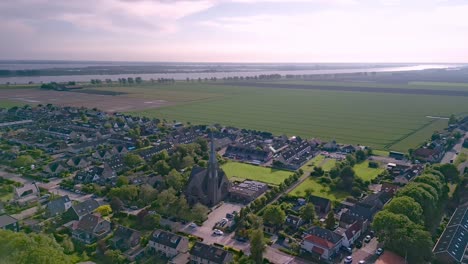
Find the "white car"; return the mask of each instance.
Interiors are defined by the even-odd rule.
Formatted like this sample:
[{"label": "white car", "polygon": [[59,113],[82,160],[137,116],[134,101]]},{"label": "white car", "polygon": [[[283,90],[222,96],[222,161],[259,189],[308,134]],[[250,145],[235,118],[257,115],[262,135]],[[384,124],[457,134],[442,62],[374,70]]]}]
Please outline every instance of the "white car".
[{"label": "white car", "polygon": [[215,229],[213,233],[215,235],[223,236],[222,235],[224,234],[221,230]]},{"label": "white car", "polygon": [[382,248],[378,248],[376,251],[376,255],[379,256],[383,254],[383,249]]},{"label": "white car", "polygon": [[353,259],[352,260],[352,256],[347,256],[344,261],[345,264],[351,264]]}]

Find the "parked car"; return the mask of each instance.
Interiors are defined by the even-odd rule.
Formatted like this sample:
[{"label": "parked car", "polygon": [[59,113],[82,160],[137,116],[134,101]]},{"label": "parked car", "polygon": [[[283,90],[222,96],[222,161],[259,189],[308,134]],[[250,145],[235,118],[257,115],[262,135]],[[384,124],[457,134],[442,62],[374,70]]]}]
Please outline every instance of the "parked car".
[{"label": "parked car", "polygon": [[346,252],[348,253],[352,253],[352,249],[353,248],[349,247],[342,246],[341,249]]},{"label": "parked car", "polygon": [[367,235],[364,240],[365,243],[369,243],[371,239],[371,236],[369,235]]},{"label": "parked car", "polygon": [[196,228],[198,226],[194,223],[192,223],[188,225],[190,226],[188,227],[192,228]]},{"label": "parked car", "polygon": [[344,261],[345,264],[351,264],[353,260],[352,257],[353,256],[347,256]]},{"label": "parked car", "polygon": [[378,248],[376,251],[376,255],[379,256],[383,254],[383,249],[382,248]]},{"label": "parked car", "polygon": [[366,262],[363,260],[361,260],[357,263],[361,264],[365,264]]},{"label": "parked car", "polygon": [[226,215],[227,220],[228,219],[232,219],[234,216],[232,214],[228,213]]},{"label": "parked car", "polygon": [[356,241],[355,243],[355,247],[359,249],[360,248],[362,248],[362,242],[360,241]]},{"label": "parked car", "polygon": [[218,235],[221,236],[225,234],[220,230],[216,229],[215,229],[213,233],[214,235]]}]

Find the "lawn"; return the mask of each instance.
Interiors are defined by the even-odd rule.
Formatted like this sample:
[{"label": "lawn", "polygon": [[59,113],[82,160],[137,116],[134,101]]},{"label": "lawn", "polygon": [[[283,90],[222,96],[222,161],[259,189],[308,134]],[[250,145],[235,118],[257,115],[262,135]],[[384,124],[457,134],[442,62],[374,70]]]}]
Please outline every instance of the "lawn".
[{"label": "lawn", "polygon": [[178,83],[173,86],[117,89],[131,93],[126,96],[143,96],[147,93],[152,98],[159,97],[170,102],[175,101],[175,105],[165,107],[133,112],[131,114],[198,124],[220,124],[271,132],[277,135],[299,136],[308,138],[317,137],[324,140],[334,139],[341,143],[368,145],[374,149],[387,150],[406,151],[410,148],[415,148],[430,136],[434,130],[438,130],[446,126],[446,120],[435,120],[425,116],[448,116],[468,111],[468,97],[458,96],[399,94],[383,94],[368,92],[351,92],[316,90],[227,86],[221,84],[192,84]]},{"label": "lawn", "polygon": [[334,192],[330,190],[330,188],[319,183],[314,179],[310,177],[303,182],[289,193],[291,195],[298,197],[302,197],[305,195],[305,191],[308,189],[312,190],[312,194],[321,197],[330,199],[332,201],[340,201],[345,199],[349,194],[345,192],[336,191]]},{"label": "lawn", "polygon": [[0,100],[0,108],[10,108],[16,106],[22,106],[26,104],[22,102],[11,101],[5,100]]},{"label": "lawn", "polygon": [[323,163],[322,164],[322,169],[325,171],[329,171],[333,168],[334,168],[336,164],[336,160],[334,159],[325,159],[327,160]]},{"label": "lawn", "polygon": [[318,155],[313,158],[313,159],[310,160],[300,168],[303,170],[304,174],[308,175],[312,172],[314,167],[317,166],[318,166],[325,160],[325,156],[321,155]]},{"label": "lawn", "polygon": [[371,168],[367,165],[369,165],[369,161],[365,161],[359,164],[356,164],[353,168],[356,173],[357,176],[363,180],[368,181],[369,181],[375,178],[381,173],[385,170],[382,168]]},{"label": "lawn", "polygon": [[378,156],[384,157],[388,157],[389,155],[389,151],[381,150],[372,150],[373,155]]},{"label": "lawn", "polygon": [[222,164],[222,168],[230,180],[231,179],[248,179],[276,185],[280,184],[293,173],[288,171],[274,169],[236,162],[232,162],[230,161],[223,165]]}]

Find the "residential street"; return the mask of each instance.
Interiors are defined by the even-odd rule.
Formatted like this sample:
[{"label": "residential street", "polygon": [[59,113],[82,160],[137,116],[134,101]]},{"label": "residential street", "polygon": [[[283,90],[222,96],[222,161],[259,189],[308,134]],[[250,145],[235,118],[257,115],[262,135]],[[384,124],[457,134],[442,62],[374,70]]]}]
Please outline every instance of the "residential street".
[{"label": "residential street", "polygon": [[449,161],[455,161],[457,157],[457,153],[461,153],[460,152],[462,149],[462,147],[464,139],[468,138],[468,133],[465,133],[465,135],[452,149],[452,150],[446,152],[440,163],[444,164],[448,163],[452,163]]}]

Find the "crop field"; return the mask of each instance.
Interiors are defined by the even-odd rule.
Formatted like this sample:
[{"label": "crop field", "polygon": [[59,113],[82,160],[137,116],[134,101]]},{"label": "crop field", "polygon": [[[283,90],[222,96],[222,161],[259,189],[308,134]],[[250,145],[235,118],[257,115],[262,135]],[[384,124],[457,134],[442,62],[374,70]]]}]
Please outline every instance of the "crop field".
[{"label": "crop field", "polygon": [[356,174],[356,176],[360,178],[365,181],[369,181],[376,178],[379,174],[383,172],[385,170],[382,168],[370,168],[369,165],[369,161],[367,160],[359,164],[356,164],[353,168]]},{"label": "crop field", "polygon": [[[435,119],[430,117],[447,117],[453,114],[461,115],[468,113],[468,96],[463,96],[468,90],[463,84],[451,85],[444,83],[414,83],[406,84],[378,83],[289,81],[284,80],[272,83],[282,87],[269,88],[268,82],[259,83],[241,82],[237,83],[211,82],[177,82],[173,84],[150,84],[124,86],[118,85],[95,87],[88,87],[82,92],[64,92],[42,91],[38,89],[0,89],[0,102],[13,101],[24,103],[35,101],[65,105],[97,107],[107,111],[123,111],[135,115],[143,115],[171,121],[190,122],[194,124],[220,124],[271,132],[277,135],[299,136],[307,138],[316,137],[325,140],[336,140],[341,143],[366,145],[379,150],[393,150],[405,152],[410,148],[414,148],[425,141],[436,130],[441,130],[447,126],[447,119]],[[327,90],[328,85],[339,90]],[[112,91],[115,95],[105,95]]]},{"label": "crop field", "polygon": [[[278,134],[296,135],[309,138],[316,137],[326,140],[336,139],[338,142],[367,145],[376,149],[406,151],[425,141],[433,131],[442,129],[447,125],[447,121],[443,119],[435,120],[426,116],[447,117],[452,114],[468,113],[468,97],[462,96],[425,95],[386,93],[331,91],[298,89],[272,89],[253,87],[243,87],[207,84],[198,85],[196,89],[202,93],[219,94],[219,96],[199,101],[193,101],[166,107],[139,111],[133,113],[171,120],[203,124],[217,123],[245,128],[267,131]],[[179,84],[170,89],[174,91],[184,92],[191,91],[188,84]]]},{"label": "crop field", "polygon": [[236,162],[228,162],[222,166],[222,168],[230,180],[234,180],[238,179],[239,180],[248,179],[262,182],[275,185],[279,185],[287,178],[293,173],[289,171],[287,171],[268,168]]}]

